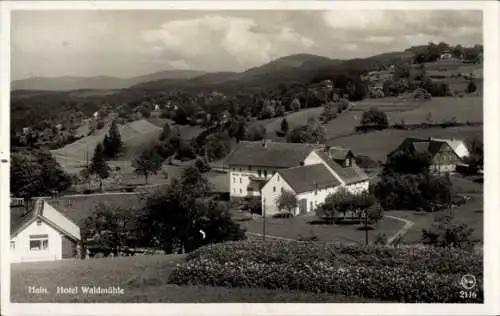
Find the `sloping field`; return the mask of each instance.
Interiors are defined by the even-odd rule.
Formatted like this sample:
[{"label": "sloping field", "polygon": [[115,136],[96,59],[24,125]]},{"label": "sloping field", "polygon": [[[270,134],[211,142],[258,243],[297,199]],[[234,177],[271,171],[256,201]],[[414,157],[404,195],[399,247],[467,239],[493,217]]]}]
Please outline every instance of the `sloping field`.
[{"label": "sloping field", "polygon": [[441,98],[434,98],[426,102],[421,103],[419,107],[409,111],[392,113],[388,112],[389,119],[392,124],[401,122],[402,119],[407,124],[415,124],[425,122],[426,118],[430,114],[434,123],[439,123],[445,120],[455,118],[457,122],[464,122],[468,121],[473,122],[479,122],[483,121],[483,97],[465,97],[461,98],[455,97],[443,97]]},{"label": "sloping field", "polygon": [[460,127],[438,128],[411,130],[387,130],[372,132],[364,134],[358,134],[342,137],[327,141],[327,145],[338,146],[344,146],[352,149],[356,155],[365,155],[376,160],[385,161],[387,155],[398,146],[406,137],[425,138],[433,137],[438,138],[447,138],[468,139],[474,137],[482,137],[483,133],[483,126],[462,126]]},{"label": "sloping field", "polygon": [[[94,150],[98,143],[102,141],[108,130],[108,125],[106,127],[96,132],[96,134],[85,137],[77,141],[62,148],[52,151],[53,154],[58,162],[66,169],[70,169],[79,168],[86,163],[87,159],[91,159]],[[150,141],[156,140],[162,129],[145,120],[139,120],[118,126],[121,137],[125,147],[124,159],[127,160],[139,149]]]}]

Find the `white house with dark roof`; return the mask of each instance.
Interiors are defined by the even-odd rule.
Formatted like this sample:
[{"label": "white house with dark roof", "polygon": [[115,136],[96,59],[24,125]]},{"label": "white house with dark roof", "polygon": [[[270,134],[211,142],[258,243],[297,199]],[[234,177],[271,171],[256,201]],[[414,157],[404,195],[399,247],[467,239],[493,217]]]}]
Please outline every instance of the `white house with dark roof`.
[{"label": "white house with dark roof", "polygon": [[369,187],[369,177],[355,164],[353,152],[348,149],[337,147],[328,147],[323,145],[285,143],[264,141],[266,142],[240,142],[236,149],[228,156],[226,162],[230,169],[230,197],[261,196],[262,205],[268,216],[281,212],[277,208],[275,200],[285,190],[293,192],[299,200],[299,204],[294,214],[303,214],[311,212],[331,194],[336,192],[342,186],[354,194],[367,191]]},{"label": "white house with dark roof", "polygon": [[233,151],[226,157],[225,163],[229,167],[230,197],[260,196],[260,191],[263,186],[278,170],[290,168],[304,165],[304,161],[314,148],[322,147],[321,145],[305,144],[297,144],[265,141],[261,142],[253,142],[241,141]]},{"label": "white house with dark roof", "polygon": [[50,204],[42,198],[35,201],[33,209],[24,215],[23,208],[11,209],[11,229],[10,250],[11,262],[44,261],[59,260],[65,258],[74,258],[79,255],[81,238],[79,226],[59,212]]}]

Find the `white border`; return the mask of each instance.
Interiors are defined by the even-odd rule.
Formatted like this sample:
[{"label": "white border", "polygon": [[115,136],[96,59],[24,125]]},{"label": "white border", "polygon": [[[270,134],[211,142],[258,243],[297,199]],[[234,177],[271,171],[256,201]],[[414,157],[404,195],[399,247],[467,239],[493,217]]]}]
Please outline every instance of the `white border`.
[{"label": "white border", "polygon": [[[499,4],[494,1],[334,1],[169,1],[38,1],[10,1],[1,3],[1,45],[0,84],[2,85],[0,123],[1,137],[1,158],[9,158],[10,112],[9,104],[10,92],[10,10],[52,10],[56,9],[69,10],[149,10],[168,9],[239,10],[243,9],[266,10],[343,10],[364,9],[467,10],[483,10],[484,58],[485,63],[484,70],[484,137],[486,157],[484,231],[485,279],[484,277],[485,304],[332,304],[271,304],[11,304],[9,299],[10,279],[10,265],[3,259],[1,269],[1,283],[2,315],[101,315],[105,314],[128,315],[202,315],[251,315],[255,314],[264,315],[344,315],[351,314],[374,315],[386,313],[397,315],[415,314],[420,315],[475,315],[500,314],[500,303],[495,302],[500,293],[499,288],[500,275],[498,235],[499,213],[500,208],[498,183],[500,172],[498,165],[500,160],[499,151],[499,83],[498,78],[499,62]],[[9,221],[8,202],[9,171],[3,163],[0,167],[0,180],[2,208],[0,215],[1,229],[1,258],[8,258]]]}]

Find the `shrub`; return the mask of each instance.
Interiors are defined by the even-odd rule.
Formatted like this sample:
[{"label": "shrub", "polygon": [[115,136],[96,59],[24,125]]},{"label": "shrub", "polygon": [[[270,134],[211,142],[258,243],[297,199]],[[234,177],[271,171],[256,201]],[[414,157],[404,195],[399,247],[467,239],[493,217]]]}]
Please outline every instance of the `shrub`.
[{"label": "shrub", "polygon": [[201,248],[188,255],[186,263],[178,266],[170,276],[169,283],[235,287],[253,287],[275,289],[294,289],[379,299],[398,302],[439,302],[443,303],[462,302],[459,296],[461,288],[459,281],[462,275],[468,273],[474,275],[479,280],[476,289],[478,296],[473,302],[483,301],[482,276],[482,254],[472,251],[452,248],[414,247],[364,247],[352,245],[335,245],[327,243],[259,240],[261,241],[230,242]]},{"label": "shrub", "polygon": [[194,164],[195,167],[202,173],[204,173],[210,171],[211,169],[210,165],[203,159],[197,158]]}]

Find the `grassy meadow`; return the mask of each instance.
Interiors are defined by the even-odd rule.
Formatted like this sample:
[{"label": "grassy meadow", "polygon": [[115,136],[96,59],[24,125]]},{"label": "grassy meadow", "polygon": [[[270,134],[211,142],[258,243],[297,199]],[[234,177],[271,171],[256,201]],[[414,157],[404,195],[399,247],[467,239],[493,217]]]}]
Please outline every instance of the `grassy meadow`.
[{"label": "grassy meadow", "polygon": [[[175,269],[177,264],[183,263],[186,255],[156,255],[148,256],[121,257],[85,260],[64,260],[56,262],[24,263],[11,264],[11,302],[16,303],[128,303],[201,303],[224,302],[231,303],[260,302],[264,303],[289,302],[327,302],[332,303],[377,302],[377,300],[366,299],[321,293],[311,293],[307,292],[249,288],[231,288],[207,286],[179,286],[167,283],[171,272]],[[83,295],[80,290],[78,295],[56,295],[56,286],[72,287],[77,286],[118,286],[124,289],[124,295]],[[28,293],[27,286],[43,286],[50,292],[46,295],[36,295]]]}]

